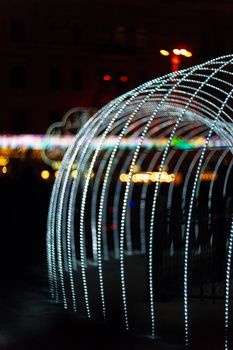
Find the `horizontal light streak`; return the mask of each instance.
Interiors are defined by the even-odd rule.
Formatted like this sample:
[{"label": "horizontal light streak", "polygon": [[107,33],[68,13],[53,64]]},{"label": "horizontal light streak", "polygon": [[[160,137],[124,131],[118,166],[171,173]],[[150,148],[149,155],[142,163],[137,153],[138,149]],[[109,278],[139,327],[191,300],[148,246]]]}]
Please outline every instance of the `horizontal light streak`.
[{"label": "horizontal light streak", "polygon": [[[41,135],[0,135],[0,149],[8,149],[26,151],[29,149],[36,150],[56,149],[60,148],[65,150],[71,145],[75,137],[71,135],[64,136],[46,135]],[[184,138],[175,138],[172,142],[171,146],[178,149],[186,149],[203,147],[205,143],[205,138],[201,137],[197,137],[187,140]],[[145,138],[143,142],[142,147],[149,149],[156,149],[163,148],[166,146],[168,139],[163,137],[164,138]],[[137,137],[125,137],[124,139],[123,137],[119,146],[120,149],[135,149],[139,141]],[[112,149],[114,146],[117,139],[117,136],[106,137],[101,147],[103,149]],[[217,137],[213,137],[210,141],[208,147],[225,147],[226,145]],[[99,138],[94,138],[89,146],[95,149],[99,143]]]},{"label": "horizontal light streak", "polygon": [[[132,176],[132,182],[135,183],[141,183],[158,182],[162,183],[164,182],[168,183],[176,181],[175,180],[175,174],[171,173],[172,174],[169,174],[165,171],[164,171],[160,173],[158,172],[148,172],[134,173]],[[129,176],[128,174],[122,173],[120,176],[120,181],[125,182],[127,183]]]}]

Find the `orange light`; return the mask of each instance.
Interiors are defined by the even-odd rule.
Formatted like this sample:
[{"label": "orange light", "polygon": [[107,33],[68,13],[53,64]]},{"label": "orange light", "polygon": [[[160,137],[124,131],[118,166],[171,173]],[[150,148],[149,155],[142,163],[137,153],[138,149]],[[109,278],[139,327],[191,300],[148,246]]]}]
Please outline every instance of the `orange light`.
[{"label": "orange light", "polygon": [[169,54],[169,51],[162,49],[161,51],[160,49],[160,54],[164,56],[169,56],[170,52]]},{"label": "orange light", "polygon": [[180,174],[179,172],[175,174],[175,185],[180,185],[181,184],[183,180],[183,176],[181,172]]},{"label": "orange light", "polygon": [[[165,171],[160,172],[162,173],[156,172],[144,172],[134,173],[132,176],[131,181],[134,183],[143,183],[160,182],[160,183],[167,182],[165,183],[175,182],[175,174],[172,174],[174,173],[169,174]],[[129,180],[129,174],[122,173],[120,176],[120,181],[123,182],[128,182]]]},{"label": "orange light", "polygon": [[5,174],[7,173],[7,168],[8,167],[4,166],[2,168],[2,173]]},{"label": "orange light", "polygon": [[171,58],[172,67],[172,71],[175,72],[179,70],[179,65],[181,61],[180,56],[181,55],[173,55]]},{"label": "orange light", "polygon": [[173,49],[173,53],[176,55],[180,55],[181,53],[179,49]]},{"label": "orange light", "polygon": [[186,50],[187,49],[180,49],[180,54],[186,57],[191,57],[192,55],[192,53],[191,52]]},{"label": "orange light", "polygon": [[3,156],[0,156],[0,166],[5,166],[9,163],[9,159]]},{"label": "orange light", "polygon": [[200,180],[203,181],[215,181],[218,177],[217,173],[213,172],[208,172],[200,174]]},{"label": "orange light", "polygon": [[41,173],[41,177],[44,181],[45,180],[49,179],[50,175],[50,172],[47,170],[42,170]]},{"label": "orange light", "polygon": [[187,51],[185,55],[187,57],[192,57],[192,52],[188,51]]},{"label": "orange light", "polygon": [[104,74],[103,79],[105,81],[110,81],[112,79],[111,75],[107,75],[109,74],[105,75]]},{"label": "orange light", "polygon": [[123,74],[120,78],[120,81],[123,82],[127,82],[128,80],[128,76],[124,75]]},{"label": "orange light", "polygon": [[180,54],[186,56],[187,52],[187,50],[185,49],[180,49]]}]

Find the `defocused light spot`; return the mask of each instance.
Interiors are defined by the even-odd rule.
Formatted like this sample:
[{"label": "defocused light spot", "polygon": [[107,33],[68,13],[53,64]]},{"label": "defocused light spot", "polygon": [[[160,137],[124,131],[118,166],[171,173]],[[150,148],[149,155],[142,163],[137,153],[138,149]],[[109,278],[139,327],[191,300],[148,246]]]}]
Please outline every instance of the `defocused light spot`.
[{"label": "defocused light spot", "polygon": [[217,173],[211,172],[206,172],[201,174],[200,175],[200,180],[203,181],[214,181],[216,180],[218,176]]},{"label": "defocused light spot", "polygon": [[45,180],[49,179],[50,175],[50,172],[47,170],[42,170],[41,173],[41,178]]},{"label": "defocused light spot", "polygon": [[[176,181],[175,180],[175,174],[171,173],[172,174],[168,174],[167,171],[162,171],[161,173],[159,172],[146,172],[136,173],[132,175],[131,181],[134,183],[145,183],[158,182],[162,183],[164,182],[168,183]],[[129,175],[124,173],[122,173],[119,178],[121,182],[128,182],[129,178]]]},{"label": "defocused light spot", "polygon": [[111,75],[107,75],[109,74],[105,75],[104,74],[103,79],[105,81],[110,81],[112,79]]},{"label": "defocused light spot", "polygon": [[161,49],[163,50],[160,50],[160,54],[164,56],[169,56],[170,52],[169,54],[169,51],[165,50]]},{"label": "defocused light spot", "polygon": [[120,78],[120,81],[123,82],[127,82],[128,80],[128,76],[124,75],[123,74]]},{"label": "defocused light spot", "polygon": [[77,176],[77,170],[73,170],[71,173],[71,176],[74,180]]},{"label": "defocused light spot", "polygon": [[185,49],[180,49],[180,54],[182,55],[186,55],[187,54],[187,50]]},{"label": "defocused light spot", "polygon": [[192,52],[188,51],[187,51],[185,55],[187,57],[191,57],[192,56]]},{"label": "defocused light spot", "polygon": [[132,208],[136,207],[136,202],[134,201],[130,201],[129,204],[130,207]]},{"label": "defocused light spot", "polygon": [[181,53],[179,49],[173,49],[173,53],[176,55],[180,55]]},{"label": "defocused light spot", "polygon": [[84,175],[86,179],[89,175],[90,178],[90,179],[94,177],[95,173],[93,171],[89,174],[89,173],[88,171],[84,172]]},{"label": "defocused light spot", "polygon": [[2,168],[2,173],[5,174],[7,173],[7,168],[8,167],[4,166]]},{"label": "defocused light spot", "polygon": [[9,159],[3,156],[0,156],[0,166],[6,166],[8,164],[9,160]]},{"label": "defocused light spot", "polygon": [[53,166],[51,167],[55,170],[58,170],[59,169],[61,165],[61,161],[52,161],[51,165]]},{"label": "defocused light spot", "polygon": [[178,172],[178,173],[175,174],[175,185],[177,185],[177,186],[181,184],[183,180],[183,175],[182,174]]},{"label": "defocused light spot", "polygon": [[140,166],[137,164],[136,163],[133,167],[133,172],[135,173],[136,172],[140,172],[141,170]]},{"label": "defocused light spot", "polygon": [[192,55],[192,53],[191,52],[186,50],[187,49],[180,49],[180,54],[186,57],[191,57]]}]

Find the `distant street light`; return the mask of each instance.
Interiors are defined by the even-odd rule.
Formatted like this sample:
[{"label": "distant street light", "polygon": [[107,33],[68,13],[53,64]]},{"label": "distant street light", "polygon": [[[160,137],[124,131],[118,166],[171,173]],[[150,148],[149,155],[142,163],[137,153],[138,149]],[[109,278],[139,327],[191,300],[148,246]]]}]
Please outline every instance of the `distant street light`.
[{"label": "distant street light", "polygon": [[171,68],[173,72],[178,71],[179,69],[179,65],[181,61],[180,56],[183,56],[188,58],[192,57],[192,52],[185,49],[178,49],[176,48],[171,51],[173,52],[169,52],[168,50],[161,49],[160,51],[160,54],[164,56],[171,56]]},{"label": "distant street light", "polygon": [[161,49],[163,50],[160,50],[161,55],[165,56],[169,56],[170,55],[169,51],[165,50]]}]

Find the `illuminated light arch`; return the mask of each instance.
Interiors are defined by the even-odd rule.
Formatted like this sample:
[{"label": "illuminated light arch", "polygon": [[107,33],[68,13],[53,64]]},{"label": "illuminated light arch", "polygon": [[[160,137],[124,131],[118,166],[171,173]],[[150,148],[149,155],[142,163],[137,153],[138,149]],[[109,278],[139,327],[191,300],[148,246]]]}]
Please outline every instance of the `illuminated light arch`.
[{"label": "illuminated light arch", "polygon": [[[157,234],[158,222],[158,202],[160,198],[162,185],[161,180],[166,166],[174,177],[182,171],[184,177],[181,186],[180,204],[185,220],[182,224],[183,263],[184,273],[184,329],[185,345],[189,346],[188,275],[189,269],[190,239],[193,217],[201,191],[202,179],[208,179],[208,209],[211,213],[215,176],[210,177],[205,173],[217,153],[221,153],[211,174],[216,174],[226,158],[232,157],[233,120],[232,115],[232,69],[233,55],[227,55],[179,72],[172,73],[144,84],[112,101],[98,112],[81,129],[66,153],[54,185],[49,208],[47,230],[47,254],[49,279],[52,297],[58,302],[62,300],[65,308],[71,307],[77,312],[78,297],[81,292],[80,282],[76,283],[77,269],[81,272],[85,308],[88,317],[92,317],[92,307],[89,296],[88,277],[88,267],[92,259],[99,279],[99,290],[103,317],[107,318],[108,310],[105,293],[108,286],[105,285],[103,267],[112,256],[119,261],[119,265],[124,322],[126,330],[130,328],[125,267],[127,254],[135,254],[135,249],[148,257],[151,333],[154,339],[157,335],[156,289],[153,262],[154,242],[160,238]],[[140,243],[135,247],[133,240],[131,206],[137,184],[133,181],[136,167],[136,173],[158,172],[155,182],[147,183],[148,175],[138,191],[138,212],[140,232]],[[225,306],[225,350],[228,349],[229,303],[229,295],[233,237],[233,223],[229,235],[227,248]],[[195,137],[204,137],[204,144],[193,153],[191,163],[187,166],[190,150],[171,147],[177,136],[189,140]],[[146,147],[145,141],[152,138],[166,139],[166,145],[151,154],[151,149]],[[175,183],[171,180],[167,187],[166,210],[168,217],[174,200]],[[212,138],[217,136],[225,146],[224,150],[209,149]],[[226,174],[222,192],[225,196],[231,179],[232,159]],[[126,150],[120,147],[126,137],[136,140],[135,146]],[[106,233],[106,228],[110,219],[113,229],[113,244],[109,247],[109,239]],[[105,147],[105,141],[109,136],[114,136],[111,149]],[[171,238],[169,242],[170,255],[174,255],[175,243]],[[77,168],[77,176],[73,178],[71,173],[74,163]],[[122,173],[127,175],[126,182],[122,182],[118,179]],[[149,185],[153,190],[152,200],[148,201]],[[199,227],[195,225],[195,241],[199,236]],[[109,205],[113,208],[112,216],[107,212]],[[170,233],[171,223],[167,222],[167,232]],[[146,248],[145,236],[150,237]],[[201,254],[200,249],[196,247],[196,253]],[[212,219],[208,215],[208,226]],[[87,240],[91,239],[91,249]],[[141,174],[138,179],[144,179]],[[148,211],[149,218],[145,219]]]}]

